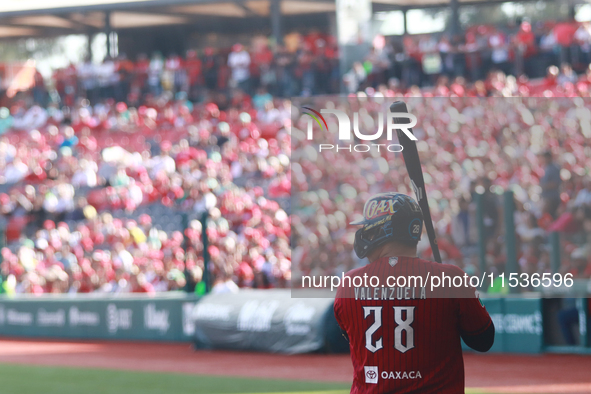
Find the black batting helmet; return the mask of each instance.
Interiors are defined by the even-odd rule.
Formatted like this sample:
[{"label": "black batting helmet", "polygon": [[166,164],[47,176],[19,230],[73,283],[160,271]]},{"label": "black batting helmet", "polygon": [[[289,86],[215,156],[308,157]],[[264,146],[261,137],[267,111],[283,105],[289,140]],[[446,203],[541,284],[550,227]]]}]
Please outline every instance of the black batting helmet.
[{"label": "black batting helmet", "polygon": [[411,242],[420,240],[423,227],[423,215],[420,207],[415,200],[404,194],[391,192],[374,195],[365,203],[363,215],[363,219],[349,223],[353,225],[364,225],[355,233],[354,248],[355,252],[359,258],[365,258],[373,249],[391,241]]}]

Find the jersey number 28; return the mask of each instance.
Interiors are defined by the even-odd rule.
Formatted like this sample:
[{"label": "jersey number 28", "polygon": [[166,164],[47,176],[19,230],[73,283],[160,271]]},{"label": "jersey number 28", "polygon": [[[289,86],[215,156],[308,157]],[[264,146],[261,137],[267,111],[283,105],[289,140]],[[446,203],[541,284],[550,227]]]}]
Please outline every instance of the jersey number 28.
[{"label": "jersey number 28", "polygon": [[[414,331],[411,325],[414,320],[414,306],[407,306],[405,307],[393,307],[394,311],[394,320],[397,326],[394,331],[394,348],[402,353],[414,348]],[[365,331],[366,348],[373,353],[383,348],[383,340],[381,337],[374,342],[372,338],[373,334],[382,326],[382,306],[363,306],[365,320],[372,313],[374,317],[374,323]],[[406,332],[406,343],[402,345],[402,333]],[[403,311],[406,315],[403,320]]]}]

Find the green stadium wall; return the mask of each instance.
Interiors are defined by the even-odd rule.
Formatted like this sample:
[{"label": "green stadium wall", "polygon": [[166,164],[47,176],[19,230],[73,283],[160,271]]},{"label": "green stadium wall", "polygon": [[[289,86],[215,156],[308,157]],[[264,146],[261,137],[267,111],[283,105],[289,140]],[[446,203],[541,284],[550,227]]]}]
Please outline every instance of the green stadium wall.
[{"label": "green stadium wall", "polygon": [[190,317],[197,299],[181,293],[158,297],[102,297],[80,296],[72,297],[64,296],[54,297],[50,296],[14,298],[16,299],[0,298],[0,335],[11,337],[30,337],[84,339],[140,340],[151,341],[191,341],[194,333],[194,327]]},{"label": "green stadium wall", "polygon": [[[495,327],[495,342],[490,351],[493,352],[516,353],[541,353],[544,349],[543,337],[542,299],[538,298],[512,298],[487,298],[482,300],[494,323]],[[463,342],[462,343],[464,350],[470,350]]]},{"label": "green stadium wall", "polygon": [[[0,337],[11,337],[147,341],[184,342],[195,342],[198,347],[264,351],[289,353],[322,351],[333,352],[348,352],[348,347],[342,336],[334,318],[331,300],[311,299],[291,299],[289,290],[267,290],[261,291],[251,290],[233,295],[208,295],[201,299],[182,293],[174,293],[155,296],[99,296],[89,295],[23,296],[12,298],[0,297]],[[492,352],[527,353],[544,353],[543,298],[486,298],[482,300],[495,323],[496,337]],[[270,300],[275,308],[269,316],[268,330],[259,329],[245,330],[244,317],[247,311],[251,323],[258,319],[257,308],[268,314],[269,310],[264,307]],[[228,316],[220,316],[223,321],[217,321],[212,308],[201,308],[209,314],[198,314],[196,305],[201,302],[215,306],[219,310],[232,310]],[[302,338],[286,338],[288,332],[307,332]],[[303,325],[308,325],[311,330],[303,330]],[[299,330],[288,329],[295,324]]]}]

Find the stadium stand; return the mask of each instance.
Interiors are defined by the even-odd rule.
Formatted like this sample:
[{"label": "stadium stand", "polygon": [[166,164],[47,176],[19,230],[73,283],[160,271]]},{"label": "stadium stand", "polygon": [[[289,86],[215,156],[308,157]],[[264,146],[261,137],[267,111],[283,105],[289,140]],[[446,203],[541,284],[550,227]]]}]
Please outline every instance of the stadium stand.
[{"label": "stadium stand", "polygon": [[[359,263],[353,256],[351,242],[342,231],[350,220],[338,206],[347,200],[347,184],[363,192],[364,169],[352,168],[343,160],[338,174],[318,164],[309,168],[291,167],[291,152],[300,142],[291,140],[290,101],[280,97],[335,92],[341,82],[335,64],[336,46],[332,37],[311,33],[272,53],[266,45],[246,49],[238,44],[229,50],[205,48],[201,57],[191,51],[184,60],[177,56],[110,60],[97,65],[88,62],[56,71],[50,84],[35,73],[31,84],[19,86],[0,112],[0,206],[8,243],[2,251],[6,293],[77,292],[153,292],[183,289],[193,291],[203,278],[202,212],[209,211],[208,234],[212,281],[219,291],[232,291],[238,287],[289,287],[292,260],[305,272],[340,273]],[[517,195],[520,269],[525,272],[549,271],[547,229],[575,234],[566,241],[562,271],[589,278],[586,232],[591,222],[591,207],[589,199],[589,148],[568,122],[572,114],[558,105],[556,115],[568,133],[559,135],[545,122],[540,137],[533,128],[523,133],[524,121],[509,122],[511,116],[521,116],[509,107],[497,104],[455,132],[422,106],[420,113],[432,126],[421,131],[427,143],[436,129],[440,153],[424,163],[430,177],[443,181],[434,211],[446,260],[476,273],[473,233],[474,191],[484,189],[490,210],[488,214],[487,264],[502,273],[505,261],[499,244],[498,191],[517,183],[523,192]],[[359,63],[352,86],[350,75],[342,76],[353,93],[373,97],[454,97],[473,98],[522,96],[589,97],[590,74],[576,75],[568,65],[550,66],[545,77],[531,80],[523,73],[518,79],[497,70],[473,76],[460,66],[431,79],[428,73],[412,76],[403,70],[416,67],[411,48],[418,43],[420,63],[434,37],[423,36],[415,43],[404,41],[405,61],[381,62],[397,56],[393,46]],[[463,49],[476,37],[492,58],[496,39],[514,46],[531,35],[524,24],[513,38],[500,37],[495,29],[469,29]],[[306,191],[304,205],[325,213],[311,217],[301,214],[289,217],[298,207],[291,207],[292,174],[294,191]],[[582,36],[583,25],[571,31],[582,38],[570,42],[568,58],[589,45],[591,35]],[[558,196],[543,192],[542,187],[557,170],[563,182]],[[401,188],[404,179],[375,179],[381,186]],[[305,253],[296,246],[301,236],[318,246]],[[459,108],[440,108],[438,114],[473,110],[469,100]],[[338,257],[339,266],[327,261],[328,251]],[[438,53],[445,53],[445,37],[440,38]],[[451,163],[450,154],[457,155],[459,168]],[[580,106],[588,113],[589,104],[585,99]],[[295,244],[289,244],[293,225]],[[549,157],[533,155],[549,150]],[[330,188],[335,196],[319,190]],[[501,113],[509,121],[498,122]],[[553,49],[567,47],[557,42]]]}]

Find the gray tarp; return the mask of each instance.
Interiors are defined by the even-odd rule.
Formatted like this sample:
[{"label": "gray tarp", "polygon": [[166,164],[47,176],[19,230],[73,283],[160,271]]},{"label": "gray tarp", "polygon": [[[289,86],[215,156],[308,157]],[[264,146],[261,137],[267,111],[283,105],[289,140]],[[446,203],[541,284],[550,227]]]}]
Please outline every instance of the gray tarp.
[{"label": "gray tarp", "polygon": [[348,345],[341,336],[333,312],[334,299],[292,299],[290,290],[244,290],[237,294],[211,294],[203,297],[195,307],[192,317],[195,323],[195,341],[197,347],[240,350],[250,350],[283,353],[305,353],[319,351],[343,352],[348,350]]}]

